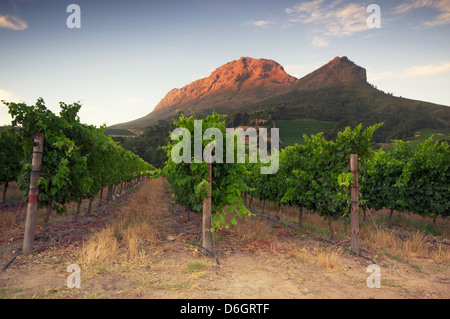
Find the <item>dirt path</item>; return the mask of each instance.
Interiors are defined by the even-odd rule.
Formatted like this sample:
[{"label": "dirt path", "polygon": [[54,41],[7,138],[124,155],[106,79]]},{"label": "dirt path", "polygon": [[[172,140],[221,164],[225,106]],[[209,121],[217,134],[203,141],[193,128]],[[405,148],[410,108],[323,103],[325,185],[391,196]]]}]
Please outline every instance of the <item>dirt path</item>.
[{"label": "dirt path", "polygon": [[[0,273],[0,298],[151,298],[155,299],[190,298],[267,298],[271,299],[374,298],[450,298],[450,272],[448,267],[436,264],[431,260],[416,260],[412,263],[399,262],[377,256],[381,272],[381,288],[368,288],[366,281],[369,275],[367,268],[369,262],[311,238],[299,237],[293,231],[277,228],[269,228],[280,234],[279,240],[272,242],[258,238],[242,238],[234,231],[219,232],[216,249],[219,267],[214,258],[202,255],[198,247],[187,243],[197,242],[198,217],[191,214],[188,221],[186,213],[178,206],[172,204],[172,196],[161,179],[148,181],[137,191],[111,208],[107,215],[100,213],[93,217],[81,219],[79,227],[89,227],[89,232],[81,231],[84,235],[79,238],[73,235],[69,245],[53,244],[30,256],[21,256],[5,271]],[[120,241],[122,255],[99,264],[88,266],[80,264],[82,273],[80,289],[69,289],[66,284],[68,264],[80,263],[80,252],[87,241],[113,221],[120,221],[131,206],[135,209],[145,209],[158,231],[156,242],[141,241],[146,255],[138,260],[131,261],[122,256],[126,248]],[[69,220],[62,219],[51,226],[54,234],[63,229],[76,231]],[[138,204],[143,192],[151,192],[151,197],[146,197],[144,204]],[[269,221],[256,221],[265,227],[272,227]],[[68,233],[64,233],[66,241]]]}]

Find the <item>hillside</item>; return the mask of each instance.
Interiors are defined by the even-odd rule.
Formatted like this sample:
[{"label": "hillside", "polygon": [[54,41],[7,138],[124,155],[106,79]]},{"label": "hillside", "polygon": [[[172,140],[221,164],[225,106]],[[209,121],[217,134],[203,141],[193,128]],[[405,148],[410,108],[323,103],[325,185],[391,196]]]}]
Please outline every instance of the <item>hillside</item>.
[{"label": "hillside", "polygon": [[218,68],[208,77],[194,82],[180,89],[173,89],[159,102],[154,111],[144,117],[131,122],[114,125],[110,128],[119,129],[143,128],[169,120],[175,116],[178,110],[186,114],[194,112],[200,115],[215,111],[229,115],[231,124],[236,116],[242,116],[245,112],[251,119],[260,118],[276,120],[312,119],[322,121],[336,122],[328,136],[331,137],[345,126],[361,124],[368,125],[380,122],[386,123],[376,134],[375,139],[379,142],[386,142],[391,140],[412,137],[417,129],[450,129],[450,108],[446,106],[394,96],[379,90],[367,82],[366,70],[344,56],[335,58],[318,69],[299,79],[294,78],[286,73],[281,65],[271,60],[243,57],[238,60],[230,62]]},{"label": "hillside", "polygon": [[384,122],[383,126],[375,132],[374,139],[378,142],[388,142],[394,139],[402,139],[414,136],[416,131],[423,128],[438,129],[449,129],[450,117],[450,107],[392,96],[377,90],[368,85],[355,88],[354,86],[340,85],[311,90],[301,90],[290,92],[279,97],[268,99],[253,105],[246,111],[257,116],[270,112],[272,120],[311,119],[336,123],[328,137],[333,138],[337,132],[348,126],[355,126],[361,122],[366,126],[377,123]]}]

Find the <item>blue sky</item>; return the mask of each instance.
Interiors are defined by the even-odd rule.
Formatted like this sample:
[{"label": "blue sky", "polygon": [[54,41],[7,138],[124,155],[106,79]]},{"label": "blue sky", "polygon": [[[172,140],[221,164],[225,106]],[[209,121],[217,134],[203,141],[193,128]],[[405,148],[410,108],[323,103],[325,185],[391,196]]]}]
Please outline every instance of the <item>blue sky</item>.
[{"label": "blue sky", "polygon": [[[58,113],[58,101],[69,103],[80,101],[83,105],[80,114],[82,122],[97,125],[111,125],[136,119],[149,113],[171,88],[178,88],[208,75],[219,66],[243,56],[271,59],[281,64],[288,73],[299,78],[313,71],[337,56],[345,56],[367,70],[368,81],[384,91],[401,96],[450,106],[450,0],[369,1],[321,0],[301,1],[279,0],[201,0],[120,1],[108,0],[0,0],[0,99],[34,104],[38,97],[43,97],[48,107]],[[69,29],[65,22],[70,14],[66,12],[67,6],[73,3],[79,5],[81,12],[81,29]],[[370,3],[377,4],[381,11],[381,28],[369,29],[366,22],[370,14],[366,9]],[[0,125],[10,123],[10,118],[4,106],[0,105]]]}]

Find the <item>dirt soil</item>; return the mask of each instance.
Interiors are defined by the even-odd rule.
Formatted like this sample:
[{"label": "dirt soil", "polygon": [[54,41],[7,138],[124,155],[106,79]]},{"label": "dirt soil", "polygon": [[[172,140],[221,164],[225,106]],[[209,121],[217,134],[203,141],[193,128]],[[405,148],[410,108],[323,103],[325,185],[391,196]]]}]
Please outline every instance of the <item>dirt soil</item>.
[{"label": "dirt soil", "polygon": [[[191,298],[232,298],[309,299],[340,298],[348,299],[371,298],[380,299],[403,298],[446,299],[450,297],[450,272],[449,267],[427,259],[418,259],[411,261],[396,261],[383,256],[373,255],[366,251],[367,255],[375,259],[380,268],[381,288],[369,288],[366,281],[370,274],[366,269],[371,262],[351,254],[337,246],[306,236],[298,235],[295,230],[273,225],[271,229],[277,234],[278,240],[273,242],[260,238],[243,239],[233,230],[220,231],[215,250],[217,261],[197,247],[188,243],[198,243],[199,218],[192,214],[187,218],[183,208],[173,204],[171,195],[160,179],[144,182],[151,183],[155,195],[154,200],[148,204],[150,211],[161,216],[157,245],[149,246],[146,259],[136,262],[113,260],[101,265],[86,267],[81,264],[81,288],[68,288],[66,282],[68,275],[67,266],[80,261],[80,251],[85,241],[113,221],[120,219],[121,212],[125,209],[133,196],[138,196],[139,191],[121,196],[115,203],[106,205],[90,217],[81,216],[75,224],[70,216],[55,218],[49,229],[48,236],[37,240],[34,254],[27,256],[19,255],[5,271],[0,271],[0,298],[150,298],[154,299]],[[13,257],[22,240],[19,234],[12,234],[4,247],[1,258],[2,267]],[[331,268],[320,266],[317,262],[319,253],[335,254],[336,260]],[[6,235],[2,233],[0,239],[4,239]]]}]

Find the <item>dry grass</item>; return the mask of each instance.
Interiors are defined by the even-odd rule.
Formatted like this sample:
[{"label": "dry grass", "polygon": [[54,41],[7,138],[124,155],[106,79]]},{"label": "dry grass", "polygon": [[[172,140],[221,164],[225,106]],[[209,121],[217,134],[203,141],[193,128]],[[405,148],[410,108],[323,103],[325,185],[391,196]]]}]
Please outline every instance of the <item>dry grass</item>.
[{"label": "dry grass", "polygon": [[128,255],[131,260],[140,260],[145,259],[147,255],[145,247],[155,244],[157,241],[156,235],[157,231],[154,224],[150,218],[142,216],[138,216],[133,219],[134,222],[126,226],[127,223],[123,223],[122,231],[125,233],[124,240],[128,245]]},{"label": "dry grass", "polygon": [[431,253],[431,256],[434,261],[439,264],[446,264],[450,265],[450,251],[445,245],[441,244],[439,244],[435,250]]},{"label": "dry grass", "polygon": [[114,227],[108,227],[95,234],[96,235],[87,242],[83,244],[81,256],[84,265],[89,266],[100,263],[109,263],[113,259],[117,257],[119,253],[119,245],[115,233]]},{"label": "dry grass", "polygon": [[148,253],[153,245],[157,244],[158,224],[160,219],[159,200],[161,194],[153,189],[162,189],[162,187],[155,187],[155,183],[163,182],[159,180],[153,180],[146,183],[145,182],[121,213],[121,220],[115,222],[95,235],[84,243],[80,257],[83,264],[90,266],[106,263],[113,261],[124,263],[141,262],[149,258]]},{"label": "dry grass", "polygon": [[402,249],[408,257],[422,256],[426,256],[428,253],[430,246],[425,240],[425,238],[424,234],[419,231],[416,232],[409,237],[404,240],[403,241]]},{"label": "dry grass", "polygon": [[392,231],[374,225],[372,226],[365,226],[360,233],[363,246],[372,249],[390,257],[396,259],[431,258],[439,263],[443,262],[446,263],[450,262],[450,249],[442,244],[437,246],[426,239],[427,238],[423,232],[419,231],[414,232],[403,238],[399,237],[399,235]]},{"label": "dry grass", "polygon": [[291,257],[292,255],[295,259],[295,260],[305,264],[309,264],[314,262],[314,256],[311,251],[311,250],[304,247],[300,249],[291,249]]},{"label": "dry grass", "polygon": [[[361,217],[360,234],[362,247],[396,260],[417,259],[429,258],[438,263],[450,263],[450,250],[447,245],[437,245],[429,241],[429,234],[439,233],[445,240],[449,232],[448,221],[439,219],[434,223],[430,219],[415,215],[395,212],[393,218],[396,226],[394,230],[387,227],[386,222],[390,211],[384,210],[369,216],[364,224]],[[270,228],[265,221],[252,218],[239,220],[235,231],[242,239],[263,238],[274,242],[278,240],[270,235]],[[331,270],[338,265],[337,259],[338,253],[323,252],[313,253],[309,250],[300,250],[292,248],[288,249],[291,255],[301,262],[316,264],[325,269]],[[317,214],[304,211],[303,218],[302,233],[314,238],[321,237],[327,238],[329,234],[328,222]],[[286,222],[294,225],[298,223],[298,209],[293,207],[283,207],[282,212],[277,214],[278,207],[271,203],[266,203],[266,212],[280,217],[282,222]],[[350,236],[350,223],[342,218],[337,221],[332,220],[336,239],[349,240]],[[261,210],[261,204],[255,198],[251,206],[257,210]]]},{"label": "dry grass", "polygon": [[270,229],[270,225],[265,221],[261,219],[256,216],[246,216],[237,218],[237,224],[230,228],[233,233],[238,236],[244,241],[255,239],[270,239],[270,235],[269,233]]},{"label": "dry grass", "polygon": [[332,250],[327,250],[319,246],[311,247],[306,248],[306,247],[299,248],[295,245],[291,245],[289,248],[289,257],[294,259],[297,262],[308,265],[317,266],[327,271],[333,271],[338,269],[341,267],[341,263],[339,261],[339,257],[342,252],[342,249]]},{"label": "dry grass", "polygon": [[372,226],[374,227],[365,227],[364,231],[360,231],[361,239],[363,244],[367,247],[377,250],[390,250],[397,251],[402,248],[402,243],[400,239],[388,230],[380,227]]},{"label": "dry grass", "polygon": [[[85,266],[95,267],[116,262],[124,264],[150,263],[156,247],[160,242],[158,225],[161,225],[163,208],[161,200],[164,189],[162,178],[144,183],[122,209],[119,219],[100,231],[84,242],[79,257],[79,263]],[[433,260],[437,263],[450,263],[450,251],[448,246],[432,244],[426,240],[424,231],[405,231],[410,235],[400,237],[394,232],[387,229],[382,221],[386,216],[385,212],[375,214],[374,218],[370,217],[369,222],[361,223],[360,231],[362,247],[392,258],[403,260],[409,258],[428,258]],[[264,244],[257,248],[261,251],[276,254],[282,250],[299,262],[318,266],[327,270],[339,269],[339,251],[327,251],[321,250],[316,247],[300,248],[278,237],[274,228],[273,223],[255,216],[246,216],[237,219],[237,224],[230,228],[231,235],[236,236],[243,244],[250,243],[256,239],[262,239]],[[320,215],[305,211],[303,215],[302,238],[329,237],[328,223]],[[22,229],[26,213],[26,207],[16,211],[5,211],[0,214],[0,233],[6,234],[11,224],[16,228]],[[348,240],[351,226],[345,220],[333,221],[336,238]],[[298,221],[298,209],[291,207],[284,207],[279,215],[282,222],[287,222],[295,225]],[[275,216],[279,207],[272,203],[266,203],[267,212]],[[404,221],[411,220],[415,223],[423,222],[420,216],[405,216]],[[439,220],[437,224],[442,225],[445,233],[448,221]],[[261,204],[254,198],[252,207],[259,210]],[[38,223],[43,217],[45,209],[38,211]]]},{"label": "dry grass", "polygon": [[317,264],[321,267],[327,270],[333,270],[338,268],[339,267],[338,258],[339,252],[337,251],[333,251],[329,252],[325,251],[320,251],[317,255]]},{"label": "dry grass", "polygon": [[[270,247],[263,247],[267,253],[277,254],[278,248],[282,247],[289,257],[297,261],[305,264],[316,265],[328,271],[337,270],[340,266],[338,259],[341,250],[325,250],[317,245],[314,247],[304,248],[306,247],[299,248],[298,245],[292,242],[279,242],[277,236],[272,231],[272,223],[256,216],[246,216],[237,220],[238,224],[231,228],[232,233],[240,238],[244,242],[250,242],[255,239],[264,239],[270,242]],[[321,217],[316,214],[304,213],[303,218],[304,223],[319,224],[320,227],[325,228],[324,232],[328,232],[328,223]],[[287,220],[290,218],[298,218],[298,211],[294,209],[288,209],[287,215],[284,211],[280,215],[281,219]],[[275,215],[276,211],[269,211],[271,213]]]},{"label": "dry grass", "polygon": [[7,211],[0,213],[0,229],[2,230],[2,234],[4,229],[9,229],[13,224],[13,226],[19,223],[23,222],[24,216],[25,213],[26,215],[26,210],[22,209],[11,209]]},{"label": "dry grass", "polygon": [[[111,222],[95,233],[83,242],[81,249],[74,247],[70,251],[70,261],[79,264],[83,268],[82,281],[91,283],[91,289],[77,295],[90,298],[113,297],[129,297],[134,298],[164,296],[197,298],[202,290],[212,296],[222,297],[222,291],[231,291],[228,296],[243,296],[246,289],[241,292],[244,283],[250,286],[249,293],[258,293],[264,283],[266,288],[275,291],[278,287],[288,294],[271,296],[291,296],[292,284],[306,286],[312,290],[304,293],[314,297],[332,280],[339,278],[336,284],[343,284],[341,273],[347,274],[350,282],[356,271],[346,272],[356,264],[361,265],[365,262],[347,254],[344,250],[315,239],[328,237],[328,224],[317,214],[304,211],[303,226],[300,232],[281,226],[266,219],[255,216],[239,217],[237,225],[217,233],[218,259],[224,258],[224,267],[218,268],[209,256],[191,258],[188,249],[179,240],[172,242],[160,240],[183,226],[173,220],[167,201],[162,179],[144,182],[138,190],[123,201],[112,203],[114,209],[102,218]],[[437,263],[450,263],[448,246],[430,243],[425,231],[421,232],[401,229],[390,231],[377,220],[373,223],[361,223],[360,232],[364,249],[369,251],[368,257],[379,260],[374,251],[389,257],[395,255],[405,258],[427,258],[424,263],[404,261],[419,272],[429,264],[430,259]],[[344,245],[348,244],[349,222],[341,219],[333,222],[338,239]],[[296,225],[298,219],[298,210],[294,208],[284,208],[280,215],[281,221]],[[395,280],[383,276],[383,284],[387,287],[401,287]],[[443,277],[448,268],[444,266],[429,271]],[[277,215],[277,205],[267,206],[268,214]],[[445,297],[445,284],[439,288],[439,293]],[[425,282],[425,271],[416,278]],[[407,289],[412,289],[411,285],[401,289],[403,298]],[[364,274],[358,287],[366,284]],[[420,294],[415,287],[411,296]],[[234,247],[234,253],[228,251],[227,247]],[[343,285],[342,293],[349,289]],[[52,262],[59,268],[61,263]],[[61,254],[65,254],[70,250],[66,249]],[[158,290],[164,290],[164,295]]]}]

